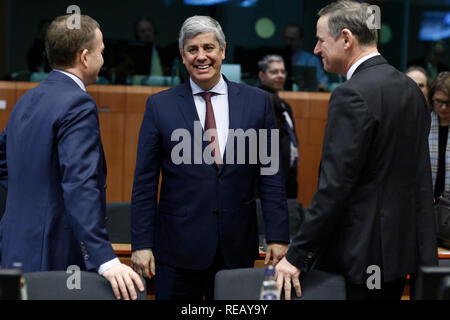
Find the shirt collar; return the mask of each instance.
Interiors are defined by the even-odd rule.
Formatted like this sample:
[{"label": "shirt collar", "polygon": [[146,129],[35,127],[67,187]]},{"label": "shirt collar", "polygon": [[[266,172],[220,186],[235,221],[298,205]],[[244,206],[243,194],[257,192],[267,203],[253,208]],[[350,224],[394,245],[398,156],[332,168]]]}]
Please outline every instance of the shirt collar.
[{"label": "shirt collar", "polygon": [[376,52],[365,56],[356,61],[350,68],[348,71],[346,77],[348,81],[353,75],[358,66],[360,65],[367,60],[375,56],[380,55],[380,53]]},{"label": "shirt collar", "polygon": [[62,73],[66,75],[75,81],[75,82],[83,91],[87,91],[86,90],[84,83],[79,78],[72,74],[62,70],[58,69],[52,69],[55,71]]},{"label": "shirt collar", "polygon": [[[227,86],[225,80],[224,80],[222,75],[221,74],[219,82],[208,92],[213,92],[217,94],[226,94],[227,92]],[[206,91],[201,88],[190,78],[190,83],[193,95],[197,95],[196,94]]]}]

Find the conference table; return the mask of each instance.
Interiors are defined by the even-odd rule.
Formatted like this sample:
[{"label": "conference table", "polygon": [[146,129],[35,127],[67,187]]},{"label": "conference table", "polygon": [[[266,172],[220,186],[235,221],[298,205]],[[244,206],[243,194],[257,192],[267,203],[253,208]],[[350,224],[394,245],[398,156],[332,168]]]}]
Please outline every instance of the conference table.
[{"label": "conference table", "polygon": [[[131,266],[131,244],[127,243],[113,243],[112,245],[114,250],[121,261],[121,262]],[[154,297],[154,283],[153,279],[147,279],[147,298],[153,301]],[[438,250],[438,259],[450,259],[450,249],[439,247]],[[254,267],[257,268],[261,268],[265,267],[264,263],[265,255],[264,251],[260,250],[259,258],[255,260]],[[409,287],[409,276],[403,293],[402,300],[410,300]]]}]

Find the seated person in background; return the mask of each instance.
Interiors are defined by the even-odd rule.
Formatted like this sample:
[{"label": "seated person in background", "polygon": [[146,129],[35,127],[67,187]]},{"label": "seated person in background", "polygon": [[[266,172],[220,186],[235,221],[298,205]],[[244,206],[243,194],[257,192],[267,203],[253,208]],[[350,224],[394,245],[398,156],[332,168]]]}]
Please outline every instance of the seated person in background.
[{"label": "seated person in background", "polygon": [[429,145],[434,193],[435,204],[441,195],[444,191],[450,191],[450,173],[446,173],[446,169],[450,164],[450,137],[448,133],[450,120],[450,72],[441,72],[433,81],[430,87],[428,97],[433,110],[431,114],[431,126],[429,136]]},{"label": "seated person in background", "polygon": [[135,37],[137,41],[150,43],[153,44],[152,52],[151,69],[151,75],[162,76],[163,74],[163,69],[158,52],[155,45],[156,35],[157,34],[156,29],[151,19],[147,18],[140,18],[135,24],[134,28],[135,32]]},{"label": "seated person in background", "polygon": [[415,81],[423,93],[428,103],[428,80],[427,71],[423,68],[419,66],[409,66],[405,72],[406,75]]},{"label": "seated person in background", "polygon": [[284,61],[282,57],[278,55],[266,55],[258,62],[259,70],[260,88],[269,92],[275,119],[276,126],[279,130],[280,168],[285,181],[287,198],[297,198],[297,192],[298,188],[297,179],[297,171],[299,158],[298,155],[298,144],[295,132],[295,127],[293,119],[291,107],[282,99],[278,96],[278,92],[283,88],[286,80],[286,73]]},{"label": "seated person in background", "polygon": [[408,64],[410,66],[414,65],[423,67],[427,72],[428,80],[430,84],[436,76],[441,72],[445,71],[449,71],[449,67],[443,61],[446,53],[446,49],[444,41],[437,41],[435,42],[426,42],[426,54],[421,58],[410,61]]},{"label": "seated person in background", "polygon": [[174,66],[174,57],[178,54],[178,50],[170,46],[163,48],[156,45],[156,37],[157,33],[156,28],[151,19],[147,18],[140,18],[134,23],[133,30],[135,39],[131,41],[124,41],[113,39],[108,39],[112,43],[106,43],[105,61],[104,74],[107,79],[116,84],[130,84],[139,85],[143,84],[148,85],[145,79],[154,78],[153,81],[163,81],[163,76],[175,76],[173,68]]},{"label": "seated person in background", "polygon": [[329,81],[327,75],[326,75],[321,62],[319,58],[312,54],[302,50],[302,45],[304,37],[304,33],[303,29],[299,24],[289,23],[285,28],[284,33],[284,37],[286,45],[291,49],[292,55],[292,59],[291,66],[312,66],[316,67],[316,73],[319,91],[325,91],[328,89]]},{"label": "seated person in background", "polygon": [[45,35],[47,30],[49,26],[52,21],[51,19],[44,19],[39,22],[35,35],[32,46],[29,50],[27,54],[27,58],[28,70],[31,72],[50,72],[51,70],[46,56],[45,49]]}]

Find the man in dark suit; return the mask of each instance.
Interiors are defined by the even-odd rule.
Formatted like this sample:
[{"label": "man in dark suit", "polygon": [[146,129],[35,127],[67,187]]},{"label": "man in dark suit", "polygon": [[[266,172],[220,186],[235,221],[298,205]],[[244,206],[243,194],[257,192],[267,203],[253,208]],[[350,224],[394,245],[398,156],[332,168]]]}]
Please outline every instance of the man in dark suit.
[{"label": "man in dark suit", "polygon": [[[152,96],[148,100],[140,132],[135,177],[132,196],[132,260],[135,270],[147,277],[156,273],[155,282],[156,299],[211,299],[213,295],[214,274],[219,270],[227,268],[252,267],[258,255],[258,238],[255,193],[258,186],[265,218],[267,249],[266,264],[272,255],[274,265],[284,256],[289,238],[287,205],[284,184],[277,165],[273,172],[266,172],[268,163],[260,158],[253,162],[249,160],[262,151],[278,149],[271,135],[274,121],[268,93],[256,88],[231,82],[220,74],[221,65],[225,55],[225,37],[218,22],[208,16],[194,16],[185,21],[180,31],[179,50],[191,79],[186,83]],[[255,140],[243,139],[239,142],[239,129],[247,133],[263,131],[267,134],[267,142],[260,134]],[[158,179],[161,171],[162,177],[159,204],[157,207]],[[183,143],[185,148],[179,148]]]},{"label": "man in dark suit", "polygon": [[368,5],[350,1],[339,1],[328,5],[319,12],[315,53],[321,55],[326,71],[346,76],[347,81],[335,90],[330,98],[327,124],[325,133],[318,189],[305,215],[305,219],[290,245],[286,256],[276,267],[277,281],[280,286],[284,286],[286,298],[290,298],[291,284],[295,288],[297,295],[301,294],[299,275],[301,271],[306,273],[316,261],[316,268],[334,271],[343,274],[347,282],[348,299],[400,299],[406,276],[416,273],[418,266],[437,264],[437,256],[431,175],[427,138],[430,125],[430,115],[423,94],[413,81],[387,63],[377,50],[377,29],[369,29]]},{"label": "man in dark suit", "polygon": [[[22,263],[24,272],[65,270],[72,264],[82,269],[95,270],[109,281],[117,298],[137,298],[134,281],[140,290],[144,289],[141,279],[131,268],[120,263],[110,244],[105,227],[105,195],[106,167],[100,134],[97,109],[94,100],[86,91],[85,86],[96,82],[98,73],[103,63],[103,38],[98,23],[89,16],[59,16],[51,24],[47,32],[46,43],[46,52],[53,70],[40,85],[26,93],[15,105],[6,128],[0,138],[0,181],[8,190],[6,210],[0,226],[0,242],[1,264],[3,268],[11,268],[16,261]],[[69,30],[70,19],[78,20],[79,26]]]}]

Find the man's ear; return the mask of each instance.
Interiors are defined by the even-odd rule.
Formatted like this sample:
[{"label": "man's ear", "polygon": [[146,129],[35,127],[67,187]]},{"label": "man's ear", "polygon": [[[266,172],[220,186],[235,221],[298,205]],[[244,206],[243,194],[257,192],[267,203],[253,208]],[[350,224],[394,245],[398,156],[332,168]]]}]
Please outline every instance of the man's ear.
[{"label": "man's ear", "polygon": [[185,64],[185,59],[184,54],[182,50],[179,50],[180,56],[181,54],[183,64]]},{"label": "man's ear", "polygon": [[79,55],[79,59],[81,64],[84,68],[87,68],[88,64],[88,60],[87,56],[89,51],[87,50],[89,49],[83,49]]},{"label": "man's ear", "polygon": [[226,59],[225,58],[226,44],[225,42],[222,49],[222,60]]},{"label": "man's ear", "polygon": [[260,82],[262,83],[264,79],[264,73],[261,71],[259,71],[258,74]]},{"label": "man's ear", "polygon": [[344,44],[344,49],[347,50],[353,46],[354,39],[354,35],[353,34],[349,29],[345,28],[341,31],[341,32],[343,44]]}]

